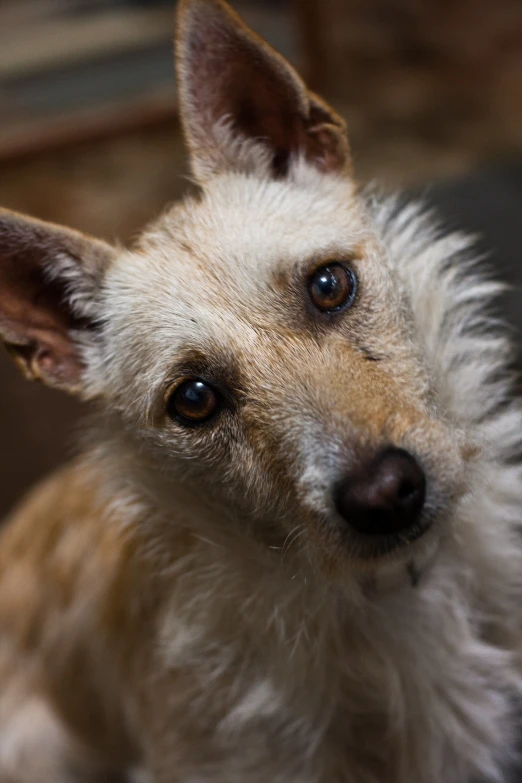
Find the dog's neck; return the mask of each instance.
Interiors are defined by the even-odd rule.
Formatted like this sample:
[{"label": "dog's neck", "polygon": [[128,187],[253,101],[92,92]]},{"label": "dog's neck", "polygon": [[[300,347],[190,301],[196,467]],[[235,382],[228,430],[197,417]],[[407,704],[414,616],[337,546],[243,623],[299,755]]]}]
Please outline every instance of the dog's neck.
[{"label": "dog's neck", "polygon": [[[162,551],[165,558],[176,558],[179,535],[191,541],[191,555],[204,567],[222,568],[224,578],[238,585],[238,591],[245,596],[255,594],[260,602],[272,608],[280,596],[292,615],[301,604],[304,618],[314,616],[313,607],[329,606],[328,618],[331,613],[345,624],[356,624],[361,617],[366,623],[369,613],[389,610],[392,617],[409,614],[413,607],[431,606],[434,594],[445,585],[468,604],[466,612],[476,604],[490,609],[485,613],[500,617],[499,625],[506,631],[504,603],[509,603],[518,586],[519,558],[514,550],[502,583],[489,590],[488,577],[495,576],[494,553],[483,539],[472,535],[472,528],[488,508],[483,499],[488,485],[481,485],[481,493],[470,490],[458,507],[451,527],[459,533],[445,536],[437,552],[421,567],[411,560],[366,566],[347,564],[344,574],[324,575],[299,547],[291,547],[291,533],[278,540],[261,539],[255,535],[249,518],[230,514],[211,499],[196,493],[182,481],[173,481],[155,473],[154,466],[121,439],[103,437],[89,454],[88,461],[100,479],[99,486],[109,506],[118,498],[120,507],[129,509],[123,524],[143,530],[145,539],[155,543],[148,548]],[[472,576],[483,573],[482,583]],[[297,519],[290,529],[296,529],[300,523]]]},{"label": "dog's neck", "polygon": [[[302,740],[319,747],[335,722],[351,729],[346,733],[356,781],[373,768],[375,779],[401,780],[401,765],[407,764],[413,780],[438,781],[441,759],[453,758],[465,781],[470,769],[497,769],[489,750],[498,743],[489,733],[513,719],[510,705],[522,692],[516,657],[522,646],[517,609],[521,568],[518,549],[505,558],[502,575],[495,564],[496,553],[487,536],[473,535],[477,523],[485,530],[502,523],[503,508],[491,483],[480,483],[463,498],[452,524],[454,534],[445,536],[430,567],[412,577],[404,567],[399,581],[367,577],[331,583],[309,563],[299,562],[295,554],[272,550],[237,529],[236,520],[219,516],[217,511],[174,480],[166,491],[164,477],[156,481],[135,449],[127,449],[123,438],[107,438],[107,433],[88,458],[99,491],[117,508],[120,522],[138,533],[144,547],[138,556],[151,561],[145,570],[157,579],[163,607],[159,615],[162,655],[169,670],[178,671],[188,665],[202,667],[201,680],[214,681],[217,649],[221,666],[236,674],[238,691],[259,688],[241,668],[245,656],[256,660],[253,668],[266,693],[277,694],[277,704],[302,723]],[[362,738],[375,737],[390,737],[369,746]]]}]

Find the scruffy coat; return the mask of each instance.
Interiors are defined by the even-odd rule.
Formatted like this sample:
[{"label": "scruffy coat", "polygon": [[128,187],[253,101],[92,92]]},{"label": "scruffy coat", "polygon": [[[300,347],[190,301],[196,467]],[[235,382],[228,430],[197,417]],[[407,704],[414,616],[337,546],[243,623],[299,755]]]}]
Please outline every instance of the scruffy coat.
[{"label": "scruffy coat", "polygon": [[[517,458],[522,421],[520,405],[512,399],[508,370],[510,346],[489,308],[498,287],[476,272],[466,237],[441,232],[421,208],[359,190],[352,176],[343,121],[308,91],[292,68],[245,27],[221,0],[181,0],[178,39],[181,110],[199,192],[172,207],[126,251],[7,211],[0,212],[0,330],[25,374],[98,401],[81,457],[36,489],[5,524],[0,537],[0,783],[74,783],[128,770],[154,783],[489,783],[505,781],[517,741],[517,704],[522,695],[521,626],[522,553],[520,539],[522,469]],[[390,443],[406,448],[420,459],[428,478],[426,506],[432,525],[417,541],[371,553],[344,530],[332,504],[331,487],[366,453]],[[311,312],[305,282],[310,271],[331,258],[348,262],[358,278],[355,306],[337,317]],[[166,402],[180,378],[209,377],[227,402],[214,422],[187,428],[168,415]]]}]

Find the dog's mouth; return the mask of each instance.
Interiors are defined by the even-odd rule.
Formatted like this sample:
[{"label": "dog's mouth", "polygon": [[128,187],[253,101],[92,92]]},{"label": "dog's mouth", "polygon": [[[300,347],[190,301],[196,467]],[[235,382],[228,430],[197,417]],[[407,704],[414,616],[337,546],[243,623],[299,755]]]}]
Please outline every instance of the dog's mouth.
[{"label": "dog's mouth", "polygon": [[308,550],[314,560],[314,569],[318,567],[327,580],[343,586],[354,581],[373,595],[374,591],[389,590],[402,585],[409,585],[415,588],[424,581],[427,572],[434,561],[443,537],[446,515],[428,509],[405,531],[391,533],[365,534],[341,525],[335,515],[325,516],[320,523],[320,529],[311,534],[315,545]]},{"label": "dog's mouth", "polygon": [[340,519],[342,528],[364,539],[386,539],[388,547],[393,543],[409,542],[421,534],[429,523],[429,516],[424,513],[427,490],[427,482],[425,473],[419,462],[412,454],[401,448],[388,447],[340,481],[334,491],[334,505]]},{"label": "dog's mouth", "polygon": [[263,536],[265,547],[281,554],[284,559],[289,561],[298,551],[307,550],[309,555],[318,547],[325,553],[328,559],[332,558],[336,560],[365,563],[369,565],[378,561],[403,559],[411,557],[411,550],[422,547],[422,541],[428,537],[433,538],[429,531],[437,527],[438,513],[430,509],[417,519],[416,523],[406,530],[391,532],[377,523],[370,533],[358,531],[341,522],[337,514],[327,514],[311,518],[290,527],[286,533],[274,529],[270,532],[265,530]]},{"label": "dog's mouth", "polygon": [[384,526],[376,525],[370,533],[341,528],[339,532],[343,547],[348,551],[353,558],[364,560],[376,560],[386,558],[394,555],[405,549],[410,548],[426,536],[436,522],[435,515],[430,513],[424,513],[414,524],[403,530],[388,532]]},{"label": "dog's mouth", "polygon": [[346,568],[343,564],[350,563],[357,569],[374,571],[387,563],[404,566],[410,559],[424,561],[424,554],[435,550],[444,530],[453,516],[455,504],[460,496],[462,484],[447,470],[440,473],[426,459],[422,462],[401,448],[389,447],[373,458],[366,470],[353,471],[339,483],[307,482],[300,498],[298,515],[292,515],[292,522],[297,516],[303,524],[287,527],[286,537],[272,548],[284,551],[286,557],[297,550],[305,550],[312,559],[324,560],[328,569]]},{"label": "dog's mouth", "polygon": [[388,506],[375,508],[365,516],[363,524],[359,518],[357,524],[348,524],[346,519],[330,518],[327,524],[337,539],[336,549],[346,552],[350,559],[367,562],[404,560],[412,557],[414,553],[430,548],[452,515],[452,510],[459,496],[459,492],[444,491],[439,487],[430,486],[422,484],[422,494],[412,493],[406,495],[406,514],[401,513],[397,519],[393,509]]},{"label": "dog's mouth", "polygon": [[447,504],[436,505],[429,502],[414,524],[399,532],[387,532],[377,526],[371,534],[361,532],[349,527],[335,512],[303,515],[299,523],[289,526],[284,534],[274,535],[270,542],[266,538],[264,543],[293,579],[304,574],[306,581],[311,571],[329,584],[338,586],[342,591],[355,581],[364,592],[370,596],[402,586],[418,587],[423,584],[440,548],[451,514]]},{"label": "dog's mouth", "polygon": [[[435,498],[427,495],[422,510],[409,525],[398,528],[391,524],[388,510],[375,512],[374,518],[363,528],[350,524],[335,511],[310,519],[310,533],[303,537],[312,542],[312,550],[318,551],[320,558],[324,557],[328,570],[336,571],[348,567],[367,574],[388,568],[405,572],[409,562],[418,563],[419,568],[430,559],[438,545],[452,515],[453,497]],[[411,578],[415,581],[414,574]]]},{"label": "dog's mouth", "polygon": [[411,556],[411,552],[425,548],[423,542],[435,539],[437,530],[450,514],[459,493],[458,486],[447,472],[441,476],[427,461],[401,448],[393,446],[382,450],[361,468],[352,472],[334,487],[331,510],[325,514],[320,523],[323,544],[329,549],[355,560],[366,561],[387,560],[401,560]]}]

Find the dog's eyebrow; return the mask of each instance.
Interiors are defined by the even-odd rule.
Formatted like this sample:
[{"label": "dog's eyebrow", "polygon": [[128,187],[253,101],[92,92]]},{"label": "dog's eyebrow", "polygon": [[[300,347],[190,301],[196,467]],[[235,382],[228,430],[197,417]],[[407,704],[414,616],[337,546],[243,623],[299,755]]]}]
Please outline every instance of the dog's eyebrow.
[{"label": "dog's eyebrow", "polygon": [[241,391],[242,387],[241,378],[237,360],[234,356],[210,346],[205,350],[198,348],[186,348],[179,354],[170,369],[164,385],[166,389],[179,379],[187,376],[205,379],[219,387],[231,391]]},{"label": "dog's eyebrow", "polygon": [[286,293],[292,289],[297,290],[301,289],[308,276],[316,269],[329,263],[339,263],[348,265],[359,262],[364,258],[365,250],[364,244],[359,243],[357,246],[345,247],[336,244],[330,247],[325,247],[299,259],[290,260],[288,264],[280,264],[272,271],[271,282],[272,288],[279,293]]}]

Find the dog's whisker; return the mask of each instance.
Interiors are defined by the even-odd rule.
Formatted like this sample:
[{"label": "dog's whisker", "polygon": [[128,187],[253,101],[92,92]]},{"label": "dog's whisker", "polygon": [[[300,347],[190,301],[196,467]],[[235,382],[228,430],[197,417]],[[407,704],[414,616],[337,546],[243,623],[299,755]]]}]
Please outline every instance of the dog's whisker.
[{"label": "dog's whisker", "polygon": [[[125,249],[0,207],[0,335],[26,376],[96,402],[85,452],[47,481],[0,528],[0,782],[123,779],[131,765],[143,761],[140,780],[258,783],[271,781],[383,783],[497,781],[510,777],[522,691],[522,538],[521,408],[506,377],[510,342],[487,312],[500,289],[472,270],[467,238],[440,230],[421,208],[364,192],[353,179],[345,120],[309,89],[291,65],[258,39],[223,0],[180,0],[177,38],[178,108],[197,191],[166,211]],[[343,6],[335,0],[292,3],[302,22],[330,27],[311,7]]]},{"label": "dog's whisker", "polygon": [[299,524],[288,534],[283,545],[282,550],[282,555],[281,562],[283,563],[286,555],[287,555],[292,545],[296,543],[299,538],[305,533],[305,527],[303,524]]}]

